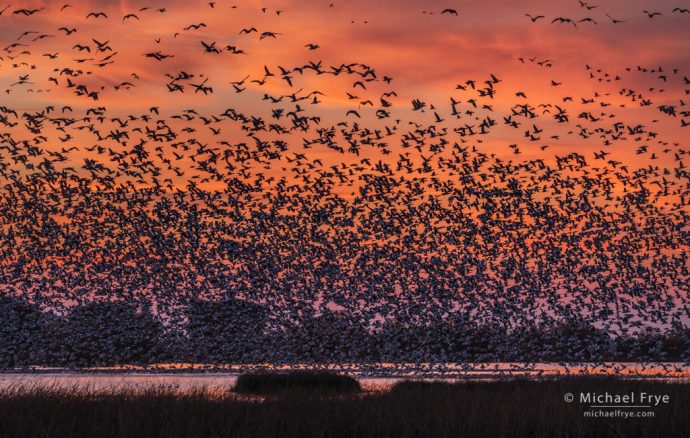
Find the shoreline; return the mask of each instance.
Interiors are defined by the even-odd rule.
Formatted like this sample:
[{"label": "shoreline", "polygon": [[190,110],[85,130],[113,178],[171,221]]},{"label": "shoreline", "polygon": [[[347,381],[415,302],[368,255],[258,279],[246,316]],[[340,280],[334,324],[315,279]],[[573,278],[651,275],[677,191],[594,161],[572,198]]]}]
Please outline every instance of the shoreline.
[{"label": "shoreline", "polygon": [[102,373],[119,374],[143,373],[141,374],[216,373],[239,374],[249,372],[329,371],[356,375],[382,377],[391,376],[440,375],[439,376],[486,374],[506,374],[513,375],[518,374],[542,376],[565,375],[630,375],[680,377],[690,377],[690,363],[665,361],[645,362],[478,362],[456,363],[378,363],[346,364],[307,364],[303,363],[283,364],[252,363],[242,364],[170,363],[143,365],[130,365],[85,367],[79,368],[35,366],[0,369],[0,374],[98,374]]}]

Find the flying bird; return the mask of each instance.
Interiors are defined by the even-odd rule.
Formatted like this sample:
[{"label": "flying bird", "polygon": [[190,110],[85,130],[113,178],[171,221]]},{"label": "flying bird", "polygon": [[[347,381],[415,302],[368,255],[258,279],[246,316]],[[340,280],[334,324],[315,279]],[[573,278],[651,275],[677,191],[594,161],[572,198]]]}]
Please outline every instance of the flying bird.
[{"label": "flying bird", "polygon": [[575,22],[572,19],[568,18],[561,17],[557,17],[550,23],[556,23],[560,24],[567,23],[571,24],[575,27],[577,27]]},{"label": "flying bird", "polygon": [[87,19],[92,17],[96,19],[102,17],[107,19],[108,17],[106,13],[104,12],[91,12],[86,16],[86,20]]}]

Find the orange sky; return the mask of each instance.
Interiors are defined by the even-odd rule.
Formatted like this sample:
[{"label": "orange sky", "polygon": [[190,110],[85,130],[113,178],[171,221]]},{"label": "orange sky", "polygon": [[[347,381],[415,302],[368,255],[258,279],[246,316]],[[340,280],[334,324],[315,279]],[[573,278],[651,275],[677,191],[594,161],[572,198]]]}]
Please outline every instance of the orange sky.
[{"label": "orange sky", "polygon": [[[158,179],[170,178],[174,187],[185,188],[192,179],[205,188],[222,188],[225,181],[198,182],[206,175],[194,154],[199,144],[240,155],[243,142],[254,153],[257,141],[288,141],[287,150],[275,158],[234,159],[235,168],[226,174],[253,183],[261,172],[264,185],[278,190],[281,177],[301,185],[313,184],[319,169],[338,165],[347,181],[333,191],[353,198],[366,175],[378,174],[377,163],[395,168],[402,153],[415,165],[415,171],[392,170],[396,178],[453,180],[458,175],[440,165],[455,151],[465,148],[516,164],[541,159],[554,166],[558,158],[574,153],[586,156],[592,177],[613,180],[612,194],[619,195],[630,188],[619,182],[652,164],[668,170],[673,192],[657,202],[690,198],[687,178],[674,175],[687,167],[688,118],[680,114],[688,111],[690,66],[690,13],[673,12],[674,7],[690,8],[688,0],[599,0],[581,4],[576,1],[368,1],[356,0],[304,1],[216,1],[212,8],[207,1],[73,1],[65,9],[62,2],[13,1],[0,17],[0,105],[18,112],[19,120],[10,114],[0,132],[54,152],[76,146],[56,168],[72,167],[86,177],[85,159],[97,159],[114,169],[107,152],[100,154],[85,148],[100,147],[117,153],[130,149],[145,137],[144,130],[169,127],[178,133],[175,142],[191,147],[188,151],[173,148],[172,142],[148,143],[143,149],[153,163],[165,169]],[[288,114],[299,105],[302,116],[320,118],[307,132],[277,133],[269,129],[250,135],[237,123],[218,117],[230,107],[248,117],[259,117],[276,128],[290,125]],[[75,118],[77,122],[60,130],[46,123],[40,136],[28,129],[21,114],[41,111],[52,105],[51,118]],[[332,129],[341,153],[319,143],[305,149],[304,141],[317,138],[316,129]],[[343,64],[358,63],[351,74],[318,74],[306,67],[301,75],[292,69],[318,63],[325,72]],[[462,136],[460,132],[471,124],[475,132],[487,117],[497,122],[486,135]],[[128,131],[127,146],[78,128],[91,125],[102,135]],[[359,156],[348,150],[349,140],[371,140],[379,129],[378,147],[361,143]],[[195,77],[174,82],[184,86],[184,92],[169,92],[167,84],[183,70]],[[76,95],[68,80],[98,93],[98,100]],[[580,22],[576,25],[552,23],[558,16],[578,21],[588,17],[599,23]],[[152,178],[120,177],[138,187],[148,186]],[[518,104],[528,106],[535,118],[511,114]],[[212,94],[195,93],[191,83],[213,87]],[[568,123],[556,123],[557,105],[568,116]],[[422,174],[418,166],[428,158],[434,171]],[[221,53],[205,53],[202,43],[214,43]],[[659,111],[659,105],[674,106],[676,118]],[[24,169],[2,151],[0,157],[13,168]],[[449,146],[437,154],[432,147],[442,138]],[[106,107],[103,121],[87,110]],[[292,86],[280,74],[281,67],[291,71]],[[153,53],[172,56],[160,61],[143,55]],[[263,99],[266,95],[284,98],[279,105]],[[64,69],[81,70],[82,75],[67,77]],[[413,110],[413,99],[426,103],[422,110]],[[650,19],[642,10],[659,11],[663,14]],[[516,171],[516,179],[528,178],[536,174]],[[44,157],[28,157],[35,169]],[[224,47],[233,46],[247,54],[232,54]],[[278,120],[271,116],[278,107],[285,112]],[[525,14],[546,16],[534,23]],[[240,35],[240,30],[255,27],[257,32]],[[93,12],[104,12],[108,17],[86,17]],[[662,185],[663,179],[654,174],[648,179]],[[259,38],[263,32],[274,32],[276,37]],[[98,54],[96,40],[108,48]],[[176,171],[161,164],[171,159]],[[242,82],[239,94],[230,82]],[[505,122],[507,118],[520,125],[515,129]],[[308,99],[291,103],[292,95]],[[452,114],[451,99],[455,100],[457,115]],[[76,45],[89,46],[89,51],[78,51]],[[190,109],[199,114],[186,121]],[[452,7],[458,15],[440,12]],[[77,30],[67,36],[61,27]],[[608,154],[604,160],[595,158],[602,151]],[[107,56],[112,63],[97,66]],[[275,76],[264,78],[265,67]],[[496,94],[492,97],[480,95],[488,90]],[[689,210],[687,205],[666,207]],[[376,75],[360,76],[369,69]],[[204,23],[199,29],[183,29]],[[309,51],[308,43],[320,46]],[[132,13],[139,17],[122,20]]]},{"label": "orange sky", "polygon": [[[521,2],[467,1],[451,5],[446,2],[334,1],[331,8],[328,2],[242,1],[234,9],[231,2],[180,2],[99,1],[77,2],[61,11],[62,3],[30,1],[15,2],[1,15],[3,48],[11,45],[24,30],[55,36],[31,42],[38,34],[25,35],[19,42],[27,45],[4,50],[0,64],[0,87],[9,91],[2,103],[17,110],[38,110],[48,105],[69,105],[76,110],[105,105],[109,114],[142,114],[151,106],[159,106],[166,116],[191,107],[203,114],[220,113],[230,106],[252,114],[268,115],[270,106],[260,98],[266,93],[273,95],[319,90],[325,94],[318,105],[303,104],[306,110],[331,123],[354,118],[344,116],[348,109],[358,109],[360,101],[373,100],[377,107],[359,109],[362,126],[383,126],[374,116],[382,93],[395,90],[399,97],[390,97],[392,118],[434,123],[433,111],[411,113],[411,99],[419,99],[435,107],[449,129],[473,121],[471,116],[456,120],[449,118],[451,97],[462,102],[460,110],[474,109],[467,103],[470,98],[492,106],[493,111],[479,110],[477,116],[490,115],[500,123],[491,133],[489,152],[515,159],[507,144],[519,144],[523,158],[548,158],[577,149],[581,153],[602,149],[602,141],[595,136],[586,141],[577,136],[564,134],[576,124],[611,127],[606,121],[590,124],[576,118],[580,112],[615,114],[617,120],[658,132],[657,141],[684,143],[688,130],[680,127],[680,119],[667,117],[656,109],[661,104],[680,106],[681,99],[688,100],[683,77],[690,75],[688,30],[690,14],[672,13],[678,2],[603,1],[590,11],[573,1],[539,1]],[[392,83],[366,82],[367,90],[352,87],[353,78],[294,74],[294,88],[276,76],[261,85],[249,81],[262,78],[264,65],[276,74],[277,66],[292,67],[322,60],[324,67],[352,62],[364,63],[375,70],[379,78],[390,76]],[[545,139],[531,144],[522,136],[527,125],[514,129],[503,126],[502,119],[512,105],[529,102],[534,108],[541,104],[559,105],[568,110],[571,120],[567,130],[544,118],[535,124],[545,129]],[[206,77],[214,94],[168,93],[165,73],[175,75],[181,71]],[[98,103],[64,88],[65,78],[51,69],[82,68],[87,74],[77,82],[100,91]],[[474,90],[455,90],[455,86],[471,79],[480,84],[493,74],[500,79],[495,99],[479,98]],[[644,142],[626,141],[609,148],[611,158],[642,166],[649,156],[630,153]],[[236,46],[249,55],[203,53],[201,41]],[[72,49],[76,43],[96,48],[92,38],[108,42],[112,50],[97,55]],[[622,89],[632,89],[654,102],[644,108],[617,93]],[[593,18],[600,24],[580,23],[577,28],[567,24],[550,24],[553,17]],[[114,63],[96,68],[93,60],[78,64],[74,59],[102,58],[115,52]],[[655,151],[665,165],[672,165],[671,155],[658,153],[667,147],[649,142],[650,153]],[[659,73],[637,73],[636,67],[663,68],[668,80],[659,79]],[[609,83],[589,78],[590,71],[621,78]],[[142,55],[157,51],[175,56],[159,62]],[[247,77],[245,92],[235,93],[230,83]],[[44,10],[27,17],[11,13],[23,8]],[[532,57],[551,60],[549,68],[527,61]],[[259,40],[258,34],[265,31],[277,32],[279,37]],[[109,18],[85,18],[89,12],[105,11]],[[664,14],[649,20],[644,10],[659,10]],[[114,90],[112,86],[127,80],[136,86]],[[256,27],[260,32],[239,36],[241,28]],[[11,85],[27,73],[32,84]],[[598,93],[595,104],[579,105],[580,98],[591,99]],[[184,27],[205,22],[206,28],[184,31]],[[69,36],[56,29],[63,26],[78,30]],[[525,14],[547,16],[534,24]],[[440,13],[448,7],[458,10],[458,16]],[[312,52],[303,46],[312,42],[320,47]],[[194,138],[211,138],[206,128]],[[121,20],[128,13],[136,13],[139,19]],[[626,23],[612,24],[606,13]],[[50,76],[59,78],[60,86],[47,81]],[[57,52],[55,60],[41,55]],[[320,157],[323,151],[313,150],[309,153]],[[538,147],[548,144],[551,148],[544,152]],[[346,92],[359,96],[349,101]],[[514,95],[522,90],[528,99]],[[546,135],[560,135],[559,139],[549,139]],[[562,102],[567,95],[575,102]],[[552,79],[563,85],[550,86]]]}]

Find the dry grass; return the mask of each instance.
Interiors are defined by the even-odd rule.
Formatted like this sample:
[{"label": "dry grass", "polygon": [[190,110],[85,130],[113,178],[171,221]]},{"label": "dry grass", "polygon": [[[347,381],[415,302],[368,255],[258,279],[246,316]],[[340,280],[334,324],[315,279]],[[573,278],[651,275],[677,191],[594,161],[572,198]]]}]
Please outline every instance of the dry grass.
[{"label": "dry grass", "polygon": [[[87,388],[60,389],[55,387],[14,387],[0,391],[0,436],[5,437],[260,437],[530,437],[673,437],[690,436],[690,385],[681,382],[640,381],[590,377],[539,381],[518,380],[495,382],[467,382],[454,384],[405,382],[394,386],[391,391],[363,394],[350,392],[333,397],[333,388],[315,391],[311,382],[308,397],[298,383],[267,397],[249,399],[233,393],[217,393],[212,398],[204,389],[181,391],[168,387],[156,387],[144,390],[95,391]],[[669,395],[672,403],[655,409],[655,418],[637,419],[603,419],[583,418],[584,406],[563,401],[564,394],[590,391],[618,393],[644,392]]]}]

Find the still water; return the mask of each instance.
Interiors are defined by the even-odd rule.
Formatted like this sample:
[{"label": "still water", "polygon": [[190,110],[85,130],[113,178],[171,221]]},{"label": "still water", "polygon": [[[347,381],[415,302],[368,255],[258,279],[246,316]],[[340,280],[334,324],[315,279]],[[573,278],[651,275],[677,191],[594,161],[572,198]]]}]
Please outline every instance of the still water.
[{"label": "still water", "polygon": [[87,387],[94,390],[121,389],[144,389],[154,387],[163,387],[184,390],[204,388],[210,390],[230,390],[235,383],[238,375],[243,372],[307,370],[327,370],[347,374],[357,378],[366,390],[384,390],[399,380],[414,379],[459,381],[466,380],[497,380],[517,377],[538,379],[553,376],[580,375],[614,375],[630,378],[665,379],[673,380],[677,379],[690,380],[690,364],[666,362],[644,363],[619,363],[607,362],[574,364],[552,363],[409,364],[326,365],[317,367],[313,365],[290,365],[280,366],[263,364],[243,365],[162,364],[145,368],[129,366],[90,369],[77,372],[47,368],[36,368],[28,372],[0,373],[0,389],[22,386],[48,386],[61,388]]}]

